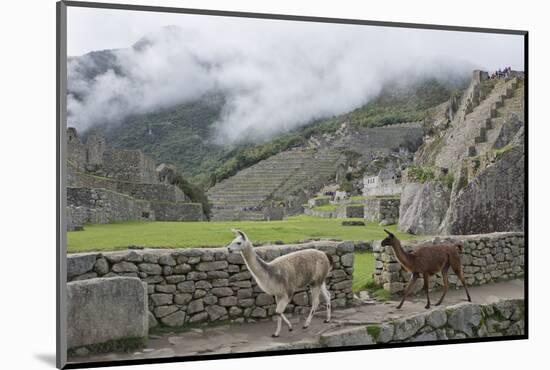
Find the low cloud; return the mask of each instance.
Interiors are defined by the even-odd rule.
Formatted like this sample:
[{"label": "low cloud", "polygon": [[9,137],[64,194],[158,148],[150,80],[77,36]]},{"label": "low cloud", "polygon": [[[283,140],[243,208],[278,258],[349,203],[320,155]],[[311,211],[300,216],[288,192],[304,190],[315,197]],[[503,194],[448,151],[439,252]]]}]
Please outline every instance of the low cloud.
[{"label": "low cloud", "polygon": [[484,65],[477,62],[476,56],[462,53],[461,44],[441,32],[295,22],[279,23],[268,21],[261,25],[257,21],[235,28],[165,27],[140,39],[132,48],[115,50],[101,54],[90,54],[70,59],[68,67],[68,81],[70,94],[68,98],[69,124],[83,130],[98,124],[116,125],[130,115],[146,113],[181,103],[195,101],[211,93],[223,93],[224,103],[219,120],[215,122],[216,142],[230,144],[236,141],[262,140],[305,124],[313,120],[347,112],[367,102],[378,94],[386,82],[400,77],[404,82],[422,77],[448,78],[452,76],[465,76],[475,67]]}]

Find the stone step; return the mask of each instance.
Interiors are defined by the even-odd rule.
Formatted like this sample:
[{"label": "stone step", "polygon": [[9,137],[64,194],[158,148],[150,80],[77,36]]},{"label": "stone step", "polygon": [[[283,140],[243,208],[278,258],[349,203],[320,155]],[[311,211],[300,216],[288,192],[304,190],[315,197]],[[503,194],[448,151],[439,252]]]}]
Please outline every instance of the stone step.
[{"label": "stone step", "polygon": [[246,211],[240,211],[229,209],[221,210],[217,210],[212,210],[212,215],[211,220],[214,221],[264,221],[264,216],[262,212]]}]

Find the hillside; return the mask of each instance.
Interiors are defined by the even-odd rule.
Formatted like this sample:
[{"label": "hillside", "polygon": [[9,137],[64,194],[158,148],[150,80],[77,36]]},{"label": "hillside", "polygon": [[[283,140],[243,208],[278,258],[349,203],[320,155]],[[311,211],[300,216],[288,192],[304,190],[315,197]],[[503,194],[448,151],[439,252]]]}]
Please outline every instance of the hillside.
[{"label": "hillside", "polygon": [[450,83],[444,84],[434,79],[427,79],[397,90],[392,90],[389,85],[376,99],[349,113],[312,122],[300,128],[274,138],[269,141],[257,144],[243,143],[230,147],[222,146],[214,142],[214,123],[219,117],[223,104],[223,97],[219,95],[209,95],[196,102],[178,105],[151,113],[126,118],[121,124],[111,127],[105,127],[109,143],[114,147],[124,149],[140,149],[151,156],[159,163],[173,163],[194,183],[207,188],[260,161],[294,147],[304,147],[312,136],[333,133],[344,123],[348,123],[352,127],[374,127],[402,122],[419,121],[425,118],[433,107],[449,99],[452,94],[463,87],[462,83]]}]

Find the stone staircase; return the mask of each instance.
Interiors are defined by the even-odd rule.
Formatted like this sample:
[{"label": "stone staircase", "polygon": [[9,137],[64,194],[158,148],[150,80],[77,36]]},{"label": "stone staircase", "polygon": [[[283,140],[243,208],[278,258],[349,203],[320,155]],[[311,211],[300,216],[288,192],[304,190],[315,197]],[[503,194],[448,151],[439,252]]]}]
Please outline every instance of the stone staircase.
[{"label": "stone staircase", "polygon": [[217,184],[209,190],[207,194],[212,206],[212,220],[216,221],[229,220],[265,220],[263,208],[272,200],[283,201],[292,195],[301,191],[315,191],[334,178],[338,164],[344,162],[344,157],[339,151],[324,149],[293,149],[273,156],[237,173],[236,175]]},{"label": "stone staircase", "polygon": [[473,144],[468,147],[468,157],[474,157],[484,152],[490,148],[497,138],[499,130],[509,112],[513,112],[519,116],[523,121],[524,111],[524,106],[523,102],[524,96],[523,87],[523,82],[516,77],[509,80],[500,81],[495,87],[495,93],[493,95],[489,109],[479,112],[487,117],[482,121],[482,125],[479,129],[479,134],[473,139]]}]

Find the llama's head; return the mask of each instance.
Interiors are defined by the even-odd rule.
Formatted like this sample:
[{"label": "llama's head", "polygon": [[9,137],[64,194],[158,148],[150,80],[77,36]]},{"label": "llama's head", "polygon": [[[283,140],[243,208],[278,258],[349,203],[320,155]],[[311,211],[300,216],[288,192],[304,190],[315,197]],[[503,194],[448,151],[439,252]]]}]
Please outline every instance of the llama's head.
[{"label": "llama's head", "polygon": [[384,239],[382,240],[381,245],[384,246],[389,246],[393,245],[393,242],[396,238],[394,234],[385,229],[383,230],[389,235]]},{"label": "llama's head", "polygon": [[245,233],[241,231],[236,229],[232,229],[232,230],[235,234],[235,238],[227,247],[230,253],[231,252],[238,252],[242,251],[246,244],[249,243],[249,240]]}]

